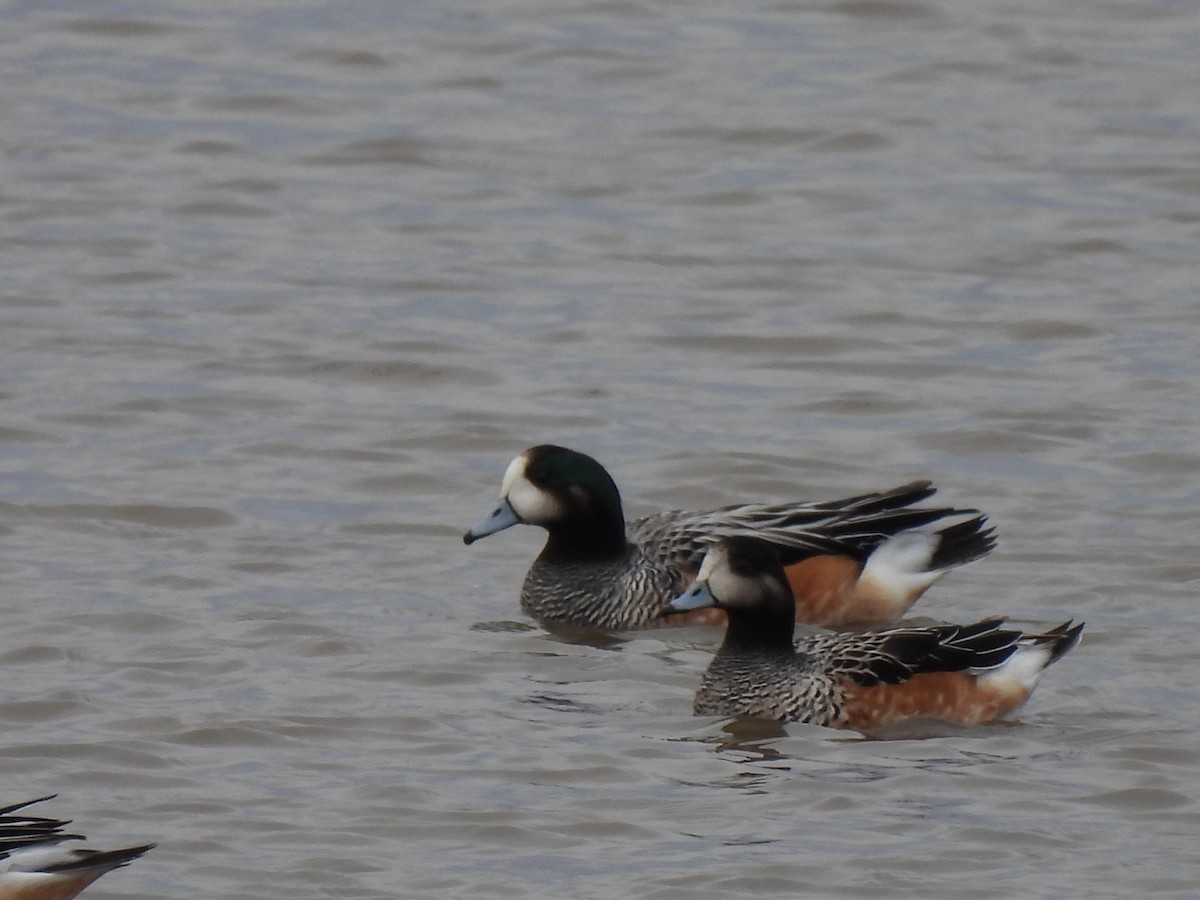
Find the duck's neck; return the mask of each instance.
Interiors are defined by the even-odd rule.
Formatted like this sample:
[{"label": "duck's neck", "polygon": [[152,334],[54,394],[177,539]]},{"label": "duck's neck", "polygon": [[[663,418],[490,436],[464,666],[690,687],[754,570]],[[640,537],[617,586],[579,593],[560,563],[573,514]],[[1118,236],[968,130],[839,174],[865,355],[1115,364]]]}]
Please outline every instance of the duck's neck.
[{"label": "duck's neck", "polygon": [[795,605],[791,603],[787,609],[753,610],[728,610],[728,625],[721,651],[794,654]]},{"label": "duck's neck", "polygon": [[548,539],[540,557],[543,561],[555,563],[604,561],[623,558],[628,551],[623,515],[618,511],[602,515],[594,513],[585,519],[569,520],[555,523],[548,531]]}]

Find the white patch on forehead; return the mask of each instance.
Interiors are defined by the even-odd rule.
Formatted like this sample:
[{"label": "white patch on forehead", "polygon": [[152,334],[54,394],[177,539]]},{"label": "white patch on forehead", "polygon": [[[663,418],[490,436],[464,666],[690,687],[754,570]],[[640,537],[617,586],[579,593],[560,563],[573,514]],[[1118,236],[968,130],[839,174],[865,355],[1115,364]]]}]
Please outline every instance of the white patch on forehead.
[{"label": "white patch on forehead", "polygon": [[508,496],[514,483],[519,479],[524,479],[527,463],[524,453],[514,458],[508,466],[503,477],[500,492],[500,497],[504,498]]}]

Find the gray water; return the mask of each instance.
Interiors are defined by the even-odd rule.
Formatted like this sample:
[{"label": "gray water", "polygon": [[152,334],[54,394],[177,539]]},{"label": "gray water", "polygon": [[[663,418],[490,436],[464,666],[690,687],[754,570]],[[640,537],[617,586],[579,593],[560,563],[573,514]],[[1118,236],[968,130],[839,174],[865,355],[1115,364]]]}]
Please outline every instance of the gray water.
[{"label": "gray water", "polygon": [[[6,614],[0,645],[0,803],[58,791],[46,814],[69,817],[100,846],[155,839],[160,848],[91,888],[87,897],[232,898],[1199,897],[1199,514],[1200,8],[1190,2],[858,2],[753,4],[605,2],[288,2],[15,2],[0,7],[0,569]],[[697,629],[572,644],[525,621],[516,594],[541,535],[519,528],[465,549],[460,532],[488,510],[510,457],[547,439],[592,452],[615,473],[631,514],[759,499],[825,499],[932,477],[944,502],[984,509],[1000,530],[997,551],[937,585],[913,613],[952,622],[1001,613],[1031,629],[1072,617],[1088,622],[1083,644],[1051,670],[1016,723],[873,739],[807,726],[753,729],[690,716],[691,694],[719,636]]]}]

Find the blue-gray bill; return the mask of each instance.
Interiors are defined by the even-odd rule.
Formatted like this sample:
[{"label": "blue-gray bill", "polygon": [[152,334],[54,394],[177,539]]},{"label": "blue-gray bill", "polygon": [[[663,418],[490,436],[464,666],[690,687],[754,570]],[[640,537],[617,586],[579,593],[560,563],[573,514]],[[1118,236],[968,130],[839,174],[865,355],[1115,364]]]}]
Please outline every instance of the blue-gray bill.
[{"label": "blue-gray bill", "polygon": [[494,510],[486,517],[471,527],[463,536],[464,543],[469,545],[479,539],[520,523],[520,519],[510,505],[509,501],[505,498],[500,500]]},{"label": "blue-gray bill", "polygon": [[712,594],[706,581],[692,583],[682,594],[673,599],[660,610],[659,616],[666,616],[716,606],[716,601]]}]

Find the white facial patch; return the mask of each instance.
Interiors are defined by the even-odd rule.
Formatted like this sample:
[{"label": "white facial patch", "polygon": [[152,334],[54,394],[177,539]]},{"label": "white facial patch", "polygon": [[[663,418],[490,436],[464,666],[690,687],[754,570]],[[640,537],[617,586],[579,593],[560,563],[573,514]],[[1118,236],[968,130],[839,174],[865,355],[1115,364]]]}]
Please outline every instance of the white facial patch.
[{"label": "white facial patch", "polygon": [[[706,554],[696,581],[706,583],[712,596],[722,607],[737,607],[752,605],[759,592],[757,588],[757,582],[735,574],[730,567],[728,551],[724,546],[718,544],[711,547]],[[750,585],[756,585],[753,590]]]},{"label": "white facial patch", "polygon": [[726,550],[721,546],[715,543],[707,550],[695,580],[700,581],[708,581],[712,576],[714,571],[719,567],[726,565]]},{"label": "white facial patch", "polygon": [[716,602],[723,608],[751,608],[761,605],[787,590],[771,572],[752,575],[735,573],[731,566],[728,549],[721,544],[713,544],[707,552],[696,577],[696,583],[705,583]]},{"label": "white facial patch", "polygon": [[507,468],[501,485],[500,498],[507,499],[511,508],[522,522],[535,525],[544,524],[561,517],[563,513],[561,504],[550,494],[535,486],[526,476],[527,459],[522,455],[515,458]]}]

